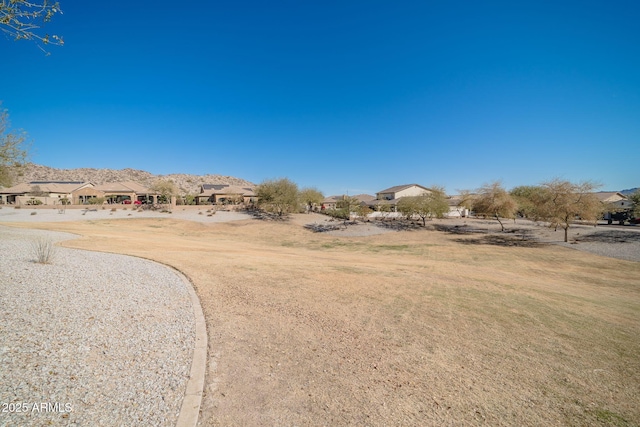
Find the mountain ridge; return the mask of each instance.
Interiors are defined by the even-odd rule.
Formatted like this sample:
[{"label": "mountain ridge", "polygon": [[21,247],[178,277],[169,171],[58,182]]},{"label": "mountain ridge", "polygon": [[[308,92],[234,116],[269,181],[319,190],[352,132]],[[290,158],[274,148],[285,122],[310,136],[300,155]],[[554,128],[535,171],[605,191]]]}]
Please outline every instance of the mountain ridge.
[{"label": "mountain ridge", "polygon": [[91,182],[98,185],[108,182],[134,181],[149,187],[159,180],[168,180],[174,182],[182,194],[194,194],[199,193],[201,184],[224,184],[240,186],[256,186],[251,182],[237,177],[214,174],[201,175],[187,174],[178,174],[156,175],[143,170],[129,168],[121,169],[103,169],[89,168],[59,169],[47,166],[30,163],[22,167],[18,176],[14,180],[14,184],[35,181],[76,181]]}]

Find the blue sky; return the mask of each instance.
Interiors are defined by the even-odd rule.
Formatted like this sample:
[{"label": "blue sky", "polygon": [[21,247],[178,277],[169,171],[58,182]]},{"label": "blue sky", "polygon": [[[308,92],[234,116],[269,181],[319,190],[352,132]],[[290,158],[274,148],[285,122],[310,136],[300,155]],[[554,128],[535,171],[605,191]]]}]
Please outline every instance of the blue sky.
[{"label": "blue sky", "polygon": [[557,178],[600,181],[603,189],[617,190],[640,186],[640,3],[636,1],[453,1],[268,1],[185,1],[179,3],[158,0],[97,2],[59,0],[64,14],[45,26],[46,32],[64,35],[65,47],[50,47],[48,57],[28,41],[15,42],[0,35],[0,99],[12,118],[13,127],[25,129],[33,140],[32,161],[57,168],[138,168],[159,174],[180,173],[232,175],[256,182],[269,178],[288,177],[302,186],[316,186],[326,194],[374,192],[398,184],[443,185],[450,194],[500,179],[507,188]]}]

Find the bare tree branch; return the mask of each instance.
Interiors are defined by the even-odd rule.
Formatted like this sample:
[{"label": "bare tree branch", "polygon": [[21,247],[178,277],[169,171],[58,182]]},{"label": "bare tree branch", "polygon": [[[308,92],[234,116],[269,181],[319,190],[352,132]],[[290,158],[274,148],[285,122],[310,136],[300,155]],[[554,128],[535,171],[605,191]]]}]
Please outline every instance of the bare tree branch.
[{"label": "bare tree branch", "polygon": [[50,21],[57,14],[63,14],[58,2],[53,3],[47,0],[43,0],[38,2],[32,2],[24,0],[0,0],[0,30],[10,37],[16,40],[29,40],[34,41],[37,47],[48,54],[42,45],[55,45],[62,46],[64,43],[63,37],[57,35],[41,34],[37,31],[46,23]]}]

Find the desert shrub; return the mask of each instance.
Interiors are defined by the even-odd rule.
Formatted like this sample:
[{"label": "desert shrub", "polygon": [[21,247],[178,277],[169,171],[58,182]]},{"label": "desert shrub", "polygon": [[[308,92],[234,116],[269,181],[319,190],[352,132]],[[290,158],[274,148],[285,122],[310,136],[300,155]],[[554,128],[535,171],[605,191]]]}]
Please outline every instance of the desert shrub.
[{"label": "desert shrub", "polygon": [[31,212],[30,216],[31,215],[36,215],[37,213],[38,212],[35,211]]},{"label": "desert shrub", "polygon": [[105,198],[103,197],[94,197],[96,198],[92,198],[88,199],[87,203],[93,205],[103,204],[105,202]]},{"label": "desert shrub", "polygon": [[42,201],[37,199],[32,198],[26,201],[27,206],[28,205],[42,205],[43,203]]},{"label": "desert shrub", "polygon": [[31,250],[36,262],[42,264],[50,264],[53,260],[56,254],[56,248],[52,240],[47,238],[41,237],[32,243]]},{"label": "desert shrub", "polygon": [[324,211],[325,214],[331,217],[338,219],[343,219],[347,220],[350,219],[350,214],[348,210],[346,209],[329,209]]},{"label": "desert shrub", "polygon": [[118,210],[116,208],[112,208],[111,211],[111,212],[115,212]]}]

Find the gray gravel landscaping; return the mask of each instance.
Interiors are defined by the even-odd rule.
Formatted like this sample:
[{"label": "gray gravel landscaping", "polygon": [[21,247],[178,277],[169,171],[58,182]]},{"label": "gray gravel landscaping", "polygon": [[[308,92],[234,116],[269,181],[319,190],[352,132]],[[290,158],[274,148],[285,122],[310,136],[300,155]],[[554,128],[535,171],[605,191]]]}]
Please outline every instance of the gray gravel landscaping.
[{"label": "gray gravel landscaping", "polygon": [[31,244],[41,236],[58,241],[76,237],[69,234],[0,227],[0,426],[60,425],[81,426],[172,426],[176,424],[190,370],[195,337],[194,315],[187,289],[182,279],[167,267],[149,261],[127,256],[58,248],[51,264],[36,264]]}]

